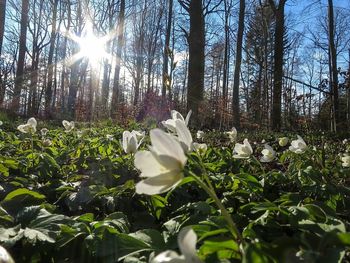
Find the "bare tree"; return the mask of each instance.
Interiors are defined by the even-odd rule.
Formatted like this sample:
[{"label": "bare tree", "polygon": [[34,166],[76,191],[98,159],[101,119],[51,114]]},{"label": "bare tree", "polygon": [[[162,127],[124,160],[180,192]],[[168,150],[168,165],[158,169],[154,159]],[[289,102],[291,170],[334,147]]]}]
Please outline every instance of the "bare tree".
[{"label": "bare tree", "polygon": [[24,69],[25,61],[25,56],[27,47],[26,46],[27,26],[28,22],[29,2],[29,0],[22,0],[21,16],[20,27],[19,48],[17,64],[16,71],[16,78],[12,101],[11,105],[11,109],[14,111],[19,111],[20,101],[20,97],[23,86]]}]

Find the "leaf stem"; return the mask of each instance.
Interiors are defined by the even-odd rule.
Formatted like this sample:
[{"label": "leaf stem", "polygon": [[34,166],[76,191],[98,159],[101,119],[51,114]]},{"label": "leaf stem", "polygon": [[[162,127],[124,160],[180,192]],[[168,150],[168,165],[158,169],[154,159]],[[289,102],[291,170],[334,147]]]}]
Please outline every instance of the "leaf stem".
[{"label": "leaf stem", "polygon": [[225,219],[228,224],[228,227],[231,233],[238,243],[244,244],[244,240],[238,229],[231,216],[225,207],[217,196],[209,180],[210,179],[206,180],[209,185],[209,186],[204,182],[196,175],[192,172],[190,172],[190,174],[195,180],[203,190],[205,190],[208,194],[214,201],[220,210],[222,215]]}]

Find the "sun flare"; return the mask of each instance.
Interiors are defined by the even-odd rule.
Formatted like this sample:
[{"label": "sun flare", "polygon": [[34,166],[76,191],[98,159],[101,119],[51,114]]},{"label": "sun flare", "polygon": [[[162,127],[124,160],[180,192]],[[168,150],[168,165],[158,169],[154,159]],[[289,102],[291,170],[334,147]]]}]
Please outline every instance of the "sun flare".
[{"label": "sun flare", "polygon": [[108,57],[108,53],[106,51],[106,43],[104,39],[96,36],[92,33],[90,33],[83,37],[78,39],[78,43],[80,48],[80,56],[83,57],[87,58],[91,64],[98,64],[104,59]]}]

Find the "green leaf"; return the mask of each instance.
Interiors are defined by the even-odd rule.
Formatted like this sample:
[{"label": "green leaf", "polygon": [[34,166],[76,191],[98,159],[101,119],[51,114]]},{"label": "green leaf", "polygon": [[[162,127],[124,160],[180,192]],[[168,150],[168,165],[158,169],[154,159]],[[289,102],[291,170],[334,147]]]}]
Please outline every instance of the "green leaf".
[{"label": "green leaf", "polygon": [[39,241],[44,242],[54,243],[55,241],[55,240],[46,234],[42,232],[35,229],[27,228],[25,228],[24,231],[24,236],[28,241],[34,245]]},{"label": "green leaf", "polygon": [[31,196],[32,198],[40,200],[45,199],[45,196],[37,192],[29,190],[25,188],[20,188],[13,191],[6,195],[6,196],[3,201],[9,201],[15,199],[21,198],[25,198],[25,196]]},{"label": "green leaf", "polygon": [[140,240],[149,245],[149,247],[157,251],[160,251],[165,250],[165,244],[164,239],[161,233],[158,231],[154,229],[144,229],[134,233],[128,234],[131,236],[139,240]]}]

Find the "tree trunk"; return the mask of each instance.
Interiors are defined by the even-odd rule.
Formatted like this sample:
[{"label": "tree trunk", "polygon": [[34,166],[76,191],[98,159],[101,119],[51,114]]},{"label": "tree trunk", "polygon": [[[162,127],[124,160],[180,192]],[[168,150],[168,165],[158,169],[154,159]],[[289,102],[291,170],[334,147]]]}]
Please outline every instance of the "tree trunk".
[{"label": "tree trunk", "polygon": [[162,98],[164,103],[166,96],[166,91],[170,84],[169,82],[170,78],[168,70],[168,65],[170,50],[170,40],[172,24],[172,19],[173,13],[172,15],[173,4],[173,0],[169,0],[169,6],[168,13],[167,26],[165,40],[164,48],[163,61],[163,74],[162,93]]},{"label": "tree trunk", "polygon": [[333,0],[328,0],[328,30],[329,35],[328,40],[329,40],[330,72],[330,81],[331,91],[333,99],[333,116],[334,124],[333,131],[337,131],[337,127],[339,124],[339,99],[338,82],[338,78],[337,57],[334,36],[334,29],[335,31],[334,21]]},{"label": "tree trunk", "polygon": [[24,74],[25,57],[26,51],[26,46],[27,26],[28,22],[29,4],[29,0],[22,0],[21,16],[20,27],[19,48],[18,55],[16,75],[15,84],[12,101],[11,104],[11,109],[14,111],[19,111],[20,101],[20,97],[22,89]]},{"label": "tree trunk", "polygon": [[239,91],[240,71],[242,56],[242,47],[243,39],[244,27],[245,5],[245,0],[240,0],[239,19],[238,30],[236,46],[236,54],[235,67],[234,74],[233,95],[232,103],[233,117],[233,123],[236,128],[240,128],[240,117],[239,96]]},{"label": "tree trunk", "polygon": [[189,11],[190,21],[190,30],[188,38],[189,50],[188,86],[187,91],[187,109],[193,111],[192,119],[197,126],[199,123],[199,106],[203,99],[204,93],[204,83],[205,45],[205,27],[202,0],[191,0],[188,11]]},{"label": "tree trunk", "polygon": [[125,8],[125,0],[121,0],[120,3],[120,10],[118,20],[118,27],[117,34],[118,36],[117,43],[116,62],[114,74],[113,87],[112,101],[111,108],[111,114],[113,118],[116,118],[118,108],[118,104],[120,100],[120,77],[121,57],[124,40],[124,30]]},{"label": "tree trunk", "polygon": [[47,86],[45,96],[45,113],[46,117],[49,117],[51,113],[52,107],[52,99],[53,73],[54,73],[53,69],[54,67],[53,62],[53,58],[56,39],[56,26],[57,14],[58,0],[54,0],[53,4],[52,27],[51,31],[50,42],[48,60],[48,75]]},{"label": "tree trunk", "polygon": [[286,0],[280,0],[277,8],[273,0],[269,0],[271,6],[274,12],[276,21],[275,22],[275,32],[274,55],[274,79],[273,94],[272,117],[272,129],[276,131],[281,130],[281,96],[282,92],[283,70],[283,64],[284,42],[284,29],[285,31],[284,22],[285,18],[284,17],[284,9]]},{"label": "tree trunk", "polygon": [[4,34],[5,24],[6,5],[6,0],[0,0],[0,57],[2,53],[2,46]]}]

